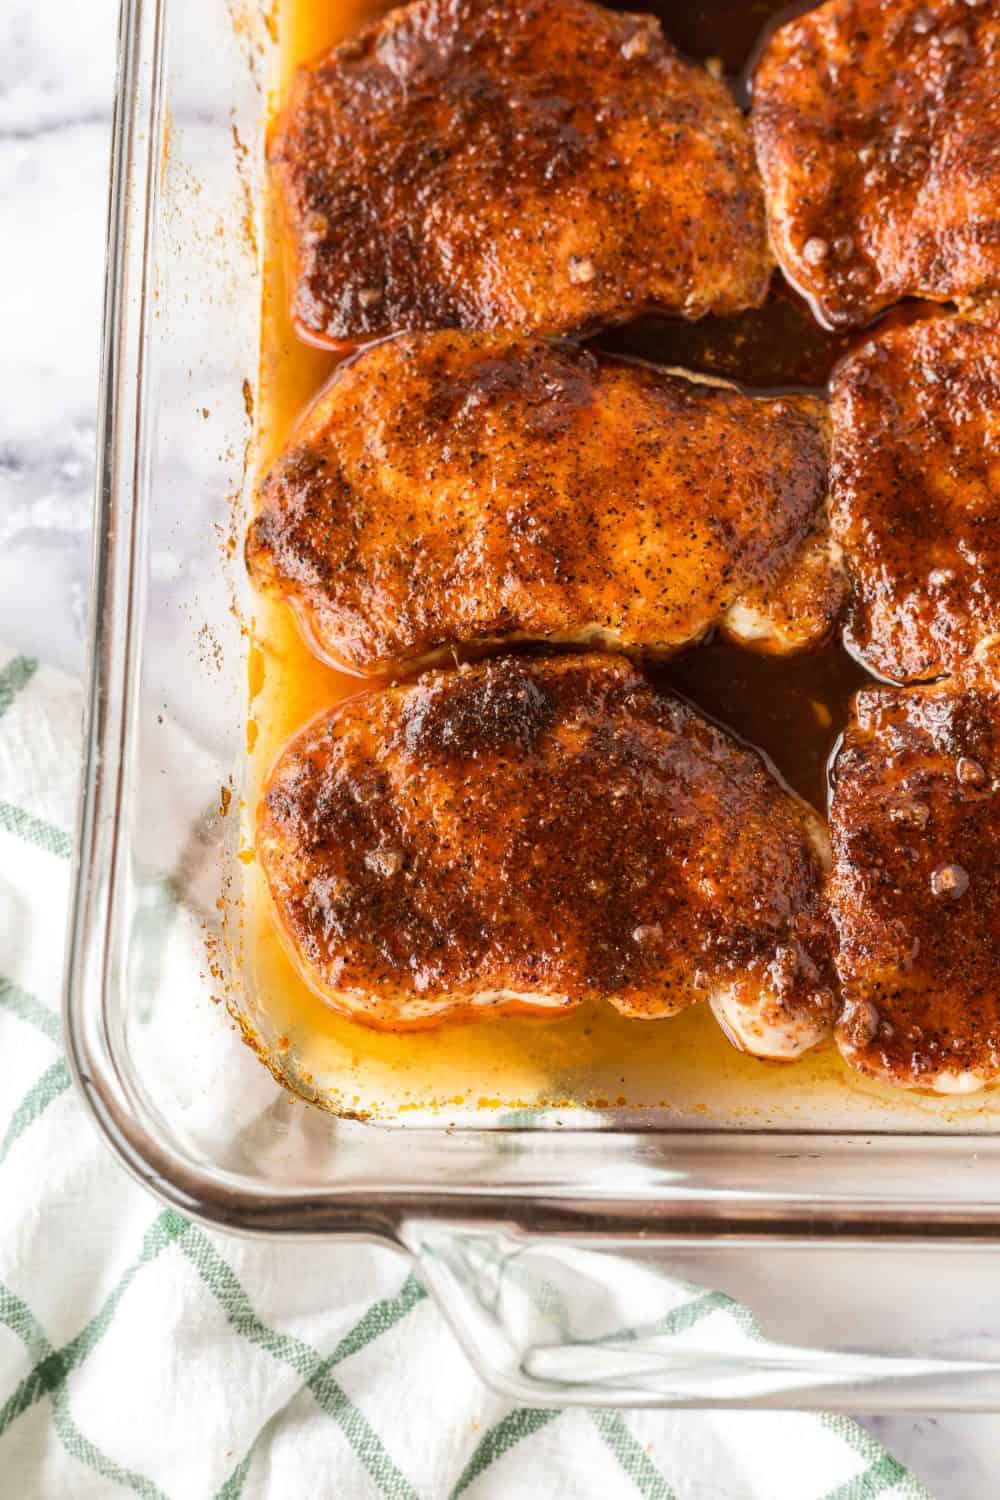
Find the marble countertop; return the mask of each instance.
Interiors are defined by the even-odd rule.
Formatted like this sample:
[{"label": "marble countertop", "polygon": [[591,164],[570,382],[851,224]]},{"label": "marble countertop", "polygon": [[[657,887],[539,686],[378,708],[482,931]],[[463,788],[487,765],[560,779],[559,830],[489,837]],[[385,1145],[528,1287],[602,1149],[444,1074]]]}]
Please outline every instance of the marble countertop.
[{"label": "marble countertop", "polygon": [[[69,670],[82,670],[90,569],[92,489],[109,143],[117,0],[48,0],[4,0],[0,17],[0,408],[0,640]],[[860,1419],[927,1483],[937,1500],[995,1500],[995,1454],[1000,1444],[1000,1417],[946,1415]],[[956,1294],[942,1265],[942,1294]]]},{"label": "marble countertop", "polygon": [[116,7],[112,0],[89,0],[84,7],[61,0],[46,6],[8,0],[0,10],[0,415],[0,638],[62,666],[78,669],[82,663],[90,561],[90,508],[94,466],[95,420]]}]

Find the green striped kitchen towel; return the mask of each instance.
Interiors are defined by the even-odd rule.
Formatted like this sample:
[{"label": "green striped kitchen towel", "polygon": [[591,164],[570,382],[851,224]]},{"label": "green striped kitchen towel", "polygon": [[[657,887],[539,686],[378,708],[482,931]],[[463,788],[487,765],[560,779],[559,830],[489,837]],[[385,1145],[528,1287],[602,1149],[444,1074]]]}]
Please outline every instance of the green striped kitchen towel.
[{"label": "green striped kitchen towel", "polygon": [[[0,1495],[7,1500],[89,1500],[128,1491],[151,1500],[278,1500],[307,1494],[321,1500],[447,1500],[457,1496],[584,1500],[635,1496],[671,1500],[929,1500],[927,1491],[857,1425],[845,1419],[796,1415],[514,1409],[481,1387],[432,1303],[397,1255],[374,1247],[263,1244],[210,1234],[147,1196],[111,1159],[74,1094],[61,1047],[58,1000],[81,704],[77,684],[20,656],[0,652],[0,1169]],[[696,1293],[678,1291],[680,1330],[700,1314]],[[701,1304],[716,1318],[740,1320],[741,1310],[701,1294]]]}]

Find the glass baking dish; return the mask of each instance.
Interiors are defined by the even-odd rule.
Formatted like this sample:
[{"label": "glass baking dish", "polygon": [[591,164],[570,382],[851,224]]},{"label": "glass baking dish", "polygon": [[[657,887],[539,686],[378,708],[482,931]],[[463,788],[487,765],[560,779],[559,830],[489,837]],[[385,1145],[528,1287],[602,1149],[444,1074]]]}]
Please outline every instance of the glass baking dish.
[{"label": "glass baking dish", "polygon": [[[261,296],[261,151],[276,49],[274,16],[249,0],[124,0],[111,190],[86,762],[66,986],[67,1035],[76,1079],[101,1129],[124,1164],[161,1198],[200,1220],[241,1233],[375,1239],[410,1255],[485,1380],[526,1404],[791,1406],[854,1409],[1000,1409],[1000,1317],[993,1315],[993,1254],[1000,1241],[1000,1150],[991,1095],[968,1101],[890,1099],[820,1065],[816,1074],[732,1060],[707,1073],[683,1062],[698,1052],[681,1018],[655,1101],[555,1100],[540,1085],[515,1109],[480,1086],[430,1109],[403,1089],[377,1120],[366,1092],[334,1094],[344,1047],[308,1056],[306,1040],[290,1045],[253,965],[253,857],[248,845],[247,704],[255,673],[252,601],[242,568],[242,536],[251,499]],[[709,1310],[736,1296],[754,1314],[735,1343],[696,1317],[680,1339],[675,1311],[696,1295]]]}]

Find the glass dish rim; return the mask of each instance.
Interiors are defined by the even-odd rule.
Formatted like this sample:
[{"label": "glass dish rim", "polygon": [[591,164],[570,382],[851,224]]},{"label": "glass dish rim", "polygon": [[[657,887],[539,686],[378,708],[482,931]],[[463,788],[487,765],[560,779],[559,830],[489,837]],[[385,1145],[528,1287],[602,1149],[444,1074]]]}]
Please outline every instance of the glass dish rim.
[{"label": "glass dish rim", "polygon": [[[167,0],[122,0],[112,148],[98,426],[98,461],[83,770],[74,869],[63,1010],[71,1072],[105,1139],[127,1169],[166,1202],[199,1220],[244,1233],[370,1237],[400,1245],[403,1226],[411,1216],[457,1223],[511,1223],[534,1234],[613,1237],[763,1235],[814,1242],[831,1239],[996,1240],[1000,1237],[1000,1193],[984,1198],[968,1167],[1000,1160],[1000,1136],[959,1134],[718,1129],[463,1129],[447,1145],[456,1159],[461,1147],[517,1135],[529,1167],[522,1180],[487,1182],[470,1172],[444,1184],[428,1164],[449,1133],[446,1127],[422,1127],[408,1135],[407,1165],[401,1170],[391,1150],[392,1127],[337,1122],[368,1171],[278,1191],[244,1176],[199,1168],[161,1137],[126,1078],[107,1013],[107,981],[116,959],[116,897],[123,832],[122,770],[134,725],[128,711],[142,649],[134,634],[137,571],[135,518],[142,503],[141,443],[143,354],[162,91],[162,41]],[[802,1166],[822,1154],[833,1165],[831,1183],[804,1188]],[[875,1157],[896,1167],[874,1193],[859,1191]],[[921,1162],[948,1167],[934,1172],[935,1197],[920,1185]],[[626,1167],[628,1188],[609,1184],[609,1170]]]}]

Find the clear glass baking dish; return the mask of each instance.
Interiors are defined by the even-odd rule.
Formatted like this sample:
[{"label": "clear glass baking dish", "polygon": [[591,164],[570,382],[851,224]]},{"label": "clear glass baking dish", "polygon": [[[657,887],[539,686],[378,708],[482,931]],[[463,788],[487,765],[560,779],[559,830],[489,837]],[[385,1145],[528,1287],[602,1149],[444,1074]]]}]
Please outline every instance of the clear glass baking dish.
[{"label": "clear glass baking dish", "polygon": [[[393,1108],[377,1123],[321,1111],[278,1084],[253,1051],[302,1093],[323,1097],[323,1079],[280,1037],[253,969],[246,841],[246,716],[253,647],[240,544],[252,490],[254,405],[260,334],[260,159],[275,45],[273,16],[244,0],[124,0],[111,191],[86,763],[66,987],[67,1034],[76,1080],[111,1148],[154,1193],[204,1222],[247,1234],[377,1239],[412,1257],[482,1376],[515,1399],[532,1404],[760,1405],[856,1409],[1000,1409],[1000,1317],[994,1311],[993,1275],[1000,1238],[1000,1149],[993,1101],[895,1100],[804,1071],[778,1086],[773,1068],[734,1062],[732,1076],[665,1075],[658,1107],[543,1103],[538,1095],[514,1112],[473,1094],[449,1111]],[[736,1296],[754,1315],[735,1345],[698,1318],[678,1340],[675,1307],[690,1302],[692,1282],[717,1306]]]}]

